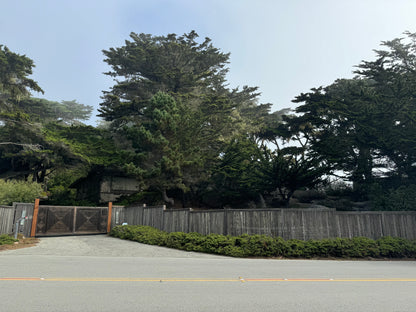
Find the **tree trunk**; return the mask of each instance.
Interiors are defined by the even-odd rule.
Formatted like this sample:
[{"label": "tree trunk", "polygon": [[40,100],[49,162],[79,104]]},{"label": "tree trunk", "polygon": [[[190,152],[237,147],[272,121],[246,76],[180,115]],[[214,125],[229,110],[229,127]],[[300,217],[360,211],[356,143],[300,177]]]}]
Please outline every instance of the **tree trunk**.
[{"label": "tree trunk", "polygon": [[260,204],[261,208],[266,208],[266,203],[262,194],[259,194],[259,196]]},{"label": "tree trunk", "polygon": [[162,196],[164,201],[172,206],[174,206],[174,199],[167,196],[166,188],[165,190],[164,188],[162,191]]},{"label": "tree trunk", "polygon": [[357,197],[356,200],[366,200],[368,195],[369,187],[373,180],[372,167],[373,169],[373,162],[370,148],[366,147],[360,147],[357,160],[356,169],[352,176],[353,184],[353,190]]}]

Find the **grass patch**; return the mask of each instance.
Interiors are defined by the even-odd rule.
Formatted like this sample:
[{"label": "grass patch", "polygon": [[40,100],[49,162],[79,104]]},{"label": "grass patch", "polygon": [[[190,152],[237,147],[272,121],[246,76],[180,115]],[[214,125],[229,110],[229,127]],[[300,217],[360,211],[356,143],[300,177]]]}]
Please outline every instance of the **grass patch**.
[{"label": "grass patch", "polygon": [[27,238],[25,237],[21,234],[18,235],[18,239],[16,240],[12,237],[6,234],[2,234],[1,236],[0,234],[0,251],[5,250],[17,249],[35,246],[39,241],[39,239],[32,237]]}]

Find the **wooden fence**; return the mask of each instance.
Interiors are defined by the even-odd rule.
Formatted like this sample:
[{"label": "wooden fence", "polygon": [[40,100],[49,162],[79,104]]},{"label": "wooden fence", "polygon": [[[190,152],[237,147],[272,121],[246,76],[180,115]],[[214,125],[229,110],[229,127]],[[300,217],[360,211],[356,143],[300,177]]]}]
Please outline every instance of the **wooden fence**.
[{"label": "wooden fence", "polygon": [[[14,234],[14,225],[17,220],[22,217],[27,217],[27,219],[22,220],[19,225],[19,233],[20,233],[27,237],[35,235],[39,229],[39,227],[42,227],[42,222],[49,221],[61,221],[55,216],[42,216],[42,208],[66,208],[70,208],[72,207],[54,206],[38,206],[38,212],[40,207],[41,212],[40,215],[36,215],[35,231],[32,231],[33,219],[35,208],[35,203],[14,203],[13,206],[0,206],[0,234]],[[120,206],[112,206],[111,213],[110,226],[111,228],[117,225],[121,225],[124,221],[124,212],[125,208]],[[97,207],[78,207],[79,210],[91,208],[90,210],[97,210]],[[102,209],[109,209],[106,207],[102,207]],[[59,236],[59,233],[55,234]]]},{"label": "wooden fence", "polygon": [[380,211],[374,212],[339,212],[334,209],[324,208],[296,209],[249,209],[209,210],[201,211],[189,209],[173,210],[166,210],[164,206],[154,207],[140,207],[126,207],[122,213],[123,222],[133,225],[148,225],[169,232],[196,232],[206,235],[212,233],[237,236],[244,234],[264,234],[270,236],[279,236],[285,239],[298,239],[302,240],[332,238],[338,237],[349,238],[360,236],[375,239],[386,236],[400,237],[410,239],[416,239],[416,212],[411,211],[407,212]]},{"label": "wooden fence", "polygon": [[0,234],[7,234],[12,233],[13,225],[15,210],[13,206],[0,206]]},{"label": "wooden fence", "polygon": [[33,213],[34,204],[22,203],[13,203],[13,206],[0,206],[0,234],[10,234],[14,233],[14,224],[19,218],[24,217],[28,217],[20,221],[19,228],[19,232],[25,236],[30,236],[31,224]]},{"label": "wooden fence", "polygon": [[[190,209],[168,210],[163,206],[154,207],[138,206],[128,207],[112,206],[111,213],[110,228],[125,223],[132,225],[148,225],[169,232],[196,232],[206,235],[211,233],[236,236],[244,234],[264,234],[270,236],[279,236],[285,239],[298,239],[302,240],[332,238],[338,237],[349,238],[361,236],[376,239],[385,236],[400,237],[410,239],[416,239],[416,211],[403,212],[381,211],[375,212],[339,212],[334,209],[325,208],[295,209],[256,209],[194,210]],[[15,220],[23,216],[28,217],[19,228],[19,232],[26,236],[30,236],[35,204],[15,203],[13,207],[0,206],[0,234],[12,234]]]}]

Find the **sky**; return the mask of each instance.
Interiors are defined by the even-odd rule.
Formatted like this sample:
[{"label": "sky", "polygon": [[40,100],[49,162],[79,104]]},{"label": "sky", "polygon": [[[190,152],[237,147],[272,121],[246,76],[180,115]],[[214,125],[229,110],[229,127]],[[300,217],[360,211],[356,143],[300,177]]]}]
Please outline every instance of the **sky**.
[{"label": "sky", "polygon": [[[229,87],[258,86],[261,93],[258,103],[273,103],[273,110],[297,107],[291,101],[302,92],[308,92],[311,88],[328,85],[340,78],[352,78],[354,69],[362,60],[373,60],[375,56],[374,49],[380,49],[380,43],[402,36],[404,31],[416,32],[416,1],[412,0],[81,0],[2,0],[0,19],[0,44],[19,54],[23,54],[32,59],[36,65],[32,77],[46,93],[32,95],[54,101],[71,100],[98,108],[101,101],[102,92],[114,85],[114,81],[103,73],[111,69],[105,62],[102,50],[123,46],[131,32],[158,35],[176,34],[181,35],[195,29],[203,41],[205,37],[211,38],[213,45],[225,53],[231,52],[228,77]],[[88,124],[95,125],[98,119],[96,110]]]}]

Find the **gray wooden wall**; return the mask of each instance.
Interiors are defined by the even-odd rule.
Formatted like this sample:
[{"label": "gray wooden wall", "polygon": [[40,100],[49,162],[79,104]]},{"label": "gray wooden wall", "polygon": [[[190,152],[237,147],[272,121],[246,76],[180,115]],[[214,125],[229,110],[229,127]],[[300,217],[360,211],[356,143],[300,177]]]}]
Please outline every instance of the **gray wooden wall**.
[{"label": "gray wooden wall", "polygon": [[13,227],[14,215],[15,211],[13,206],[0,206],[0,234],[11,234],[12,232]]},{"label": "gray wooden wall", "polygon": [[361,236],[376,239],[385,236],[391,236],[412,239],[416,239],[416,212],[393,212],[389,211],[369,212],[338,212],[334,209],[325,208],[297,209],[240,209],[199,211],[190,209],[172,210],[166,210],[163,206],[157,207],[141,207],[125,207],[123,222],[133,225],[148,225],[169,232],[197,232],[205,235],[213,233],[236,236],[244,234],[264,234],[270,236],[279,236],[285,239],[298,239],[302,240],[332,238],[338,237],[349,238]]},{"label": "gray wooden wall", "polygon": [[13,203],[13,206],[0,206],[0,234],[14,234],[14,222],[23,216],[27,216],[28,218],[20,222],[19,229],[19,233],[23,234],[24,236],[29,237],[30,233],[33,215],[34,204],[28,203]]}]

